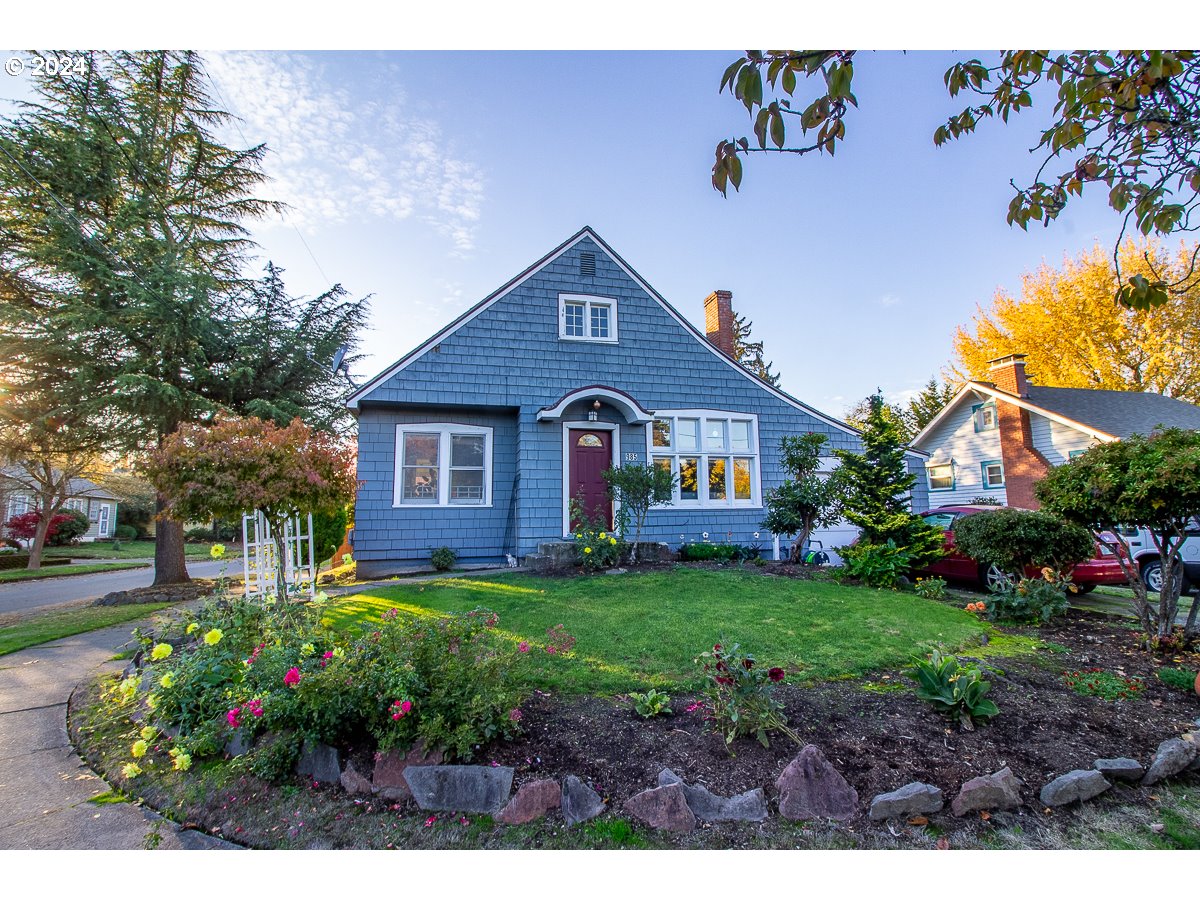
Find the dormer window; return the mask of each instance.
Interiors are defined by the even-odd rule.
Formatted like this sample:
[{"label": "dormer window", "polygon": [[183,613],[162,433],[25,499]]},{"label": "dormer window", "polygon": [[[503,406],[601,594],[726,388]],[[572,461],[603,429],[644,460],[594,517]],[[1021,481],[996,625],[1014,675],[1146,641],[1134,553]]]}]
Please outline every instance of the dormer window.
[{"label": "dormer window", "polygon": [[559,339],[569,340],[601,342],[617,342],[617,319],[616,300],[612,298],[588,295],[570,294],[559,294]]}]

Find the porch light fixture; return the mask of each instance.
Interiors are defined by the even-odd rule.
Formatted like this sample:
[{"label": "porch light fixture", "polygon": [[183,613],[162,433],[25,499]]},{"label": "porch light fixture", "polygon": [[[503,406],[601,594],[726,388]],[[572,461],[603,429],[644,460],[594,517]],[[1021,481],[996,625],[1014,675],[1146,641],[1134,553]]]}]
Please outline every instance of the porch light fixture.
[{"label": "porch light fixture", "polygon": [[599,400],[595,400],[592,405],[592,409],[588,413],[588,421],[597,421],[598,417],[598,412],[601,408],[601,404]]}]

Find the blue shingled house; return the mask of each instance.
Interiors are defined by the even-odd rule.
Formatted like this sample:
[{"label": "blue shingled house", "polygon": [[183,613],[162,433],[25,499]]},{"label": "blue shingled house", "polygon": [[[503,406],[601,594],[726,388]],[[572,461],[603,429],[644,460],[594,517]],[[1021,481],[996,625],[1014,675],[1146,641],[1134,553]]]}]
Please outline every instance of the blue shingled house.
[{"label": "blue shingled house", "polygon": [[[347,403],[360,422],[354,550],[360,576],[373,576],[427,564],[432,549],[449,545],[463,562],[501,562],[507,553],[521,558],[571,532],[567,500],[577,496],[611,523],[613,511],[599,473],[625,461],[669,467],[679,480],[672,504],[650,510],[643,539],[676,545],[703,539],[761,543],[769,553],[773,536],[762,531],[764,492],[783,481],[778,450],[781,436],[815,431],[828,435],[830,449],[860,447],[856,430],[767,384],[733,361],[734,319],[729,291],[715,291],[705,302],[706,336],[689,323],[591,229],[584,228],[357,390]],[[845,531],[824,537],[826,547],[851,537]],[[923,455],[912,453],[910,466],[922,471]],[[913,503],[924,509],[924,484]]]}]

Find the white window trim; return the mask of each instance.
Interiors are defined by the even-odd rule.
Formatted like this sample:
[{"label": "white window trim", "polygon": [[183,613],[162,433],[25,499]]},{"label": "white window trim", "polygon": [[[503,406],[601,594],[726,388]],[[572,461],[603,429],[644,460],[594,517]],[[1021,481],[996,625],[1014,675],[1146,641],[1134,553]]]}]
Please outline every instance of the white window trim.
[{"label": "white window trim", "polygon": [[[957,468],[953,460],[947,461],[930,461],[926,463],[927,487],[927,491],[931,493],[941,493],[953,491],[957,489]],[[935,468],[948,468],[950,472],[951,483],[949,487],[939,488],[933,486],[932,482],[934,477],[931,470]]]},{"label": "white window trim", "polygon": [[[678,509],[763,509],[761,485],[761,447],[758,418],[755,414],[724,410],[702,409],[665,409],[653,411],[655,419],[672,418],[671,439],[672,446],[667,448],[655,447],[653,443],[653,421],[646,425],[647,457],[651,466],[656,458],[672,459],[672,472],[676,477],[672,501],[659,508]],[[729,460],[726,472],[726,500],[714,500],[707,497],[708,461],[710,457]],[[680,497],[679,457],[698,458],[698,497],[694,500],[685,500]],[[735,458],[751,458],[751,498],[735,500],[732,482],[733,462]],[[678,449],[675,445],[678,430],[675,420],[680,419],[700,419],[698,426],[699,448],[695,450]],[[706,418],[725,421],[725,436],[729,448],[719,451],[706,450]],[[732,450],[732,431],[730,423],[735,420],[750,422],[750,449]]]},{"label": "white window trim", "polygon": [[[571,294],[559,293],[559,336],[560,340],[606,343],[618,343],[618,314],[616,298],[597,295]],[[566,330],[565,308],[567,303],[583,304],[584,308],[584,326],[585,334],[581,336],[567,335]],[[606,306],[609,310],[609,337],[590,337],[591,321],[591,311],[594,306]]]},{"label": "white window trim", "polygon": [[[620,436],[621,432],[619,423],[609,423],[597,421],[571,421],[562,423],[562,532],[564,536],[571,534],[569,502],[571,498],[570,493],[570,461],[571,457],[570,430],[607,431],[612,434],[610,467],[619,467],[621,463]],[[613,505],[614,527],[620,504],[615,499]]]},{"label": "white window trim", "polygon": [[[468,510],[493,507],[493,428],[489,427],[442,422],[430,423],[406,423],[397,425],[394,452],[394,477],[393,508],[418,509],[461,509]],[[436,503],[404,501],[402,497],[403,483],[403,441],[405,433],[439,435],[438,471],[438,498]],[[452,435],[484,435],[484,448],[483,503],[449,502],[450,476],[450,441]]]},{"label": "white window trim", "polygon": [[74,510],[86,514],[86,501],[78,498],[71,498],[66,500],[63,508],[65,509]]}]

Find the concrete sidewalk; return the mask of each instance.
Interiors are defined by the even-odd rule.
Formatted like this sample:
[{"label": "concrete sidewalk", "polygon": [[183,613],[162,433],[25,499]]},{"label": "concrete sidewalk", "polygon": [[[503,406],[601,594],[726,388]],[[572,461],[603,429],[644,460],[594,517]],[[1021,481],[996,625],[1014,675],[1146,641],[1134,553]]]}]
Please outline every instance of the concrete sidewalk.
[{"label": "concrete sidewalk", "polygon": [[160,849],[204,849],[235,848],[231,844],[192,830],[184,830],[148,810],[130,803],[90,804],[89,799],[110,790],[110,786],[91,770],[72,749],[66,731],[66,702],[77,684],[102,671],[120,671],[125,664],[111,658],[130,643],[132,629],[142,623],[136,621],[53,642],[0,657],[0,849],[142,849],[148,833],[157,827]]}]

